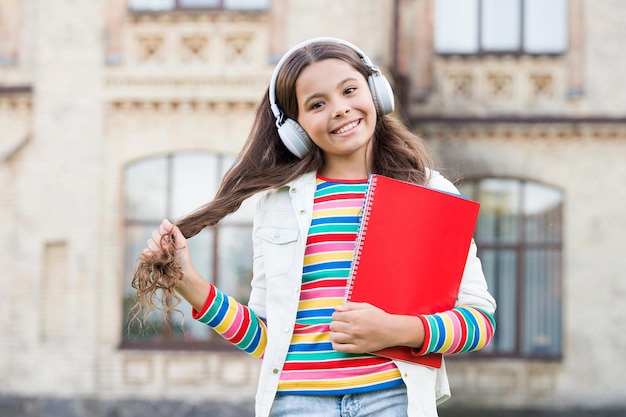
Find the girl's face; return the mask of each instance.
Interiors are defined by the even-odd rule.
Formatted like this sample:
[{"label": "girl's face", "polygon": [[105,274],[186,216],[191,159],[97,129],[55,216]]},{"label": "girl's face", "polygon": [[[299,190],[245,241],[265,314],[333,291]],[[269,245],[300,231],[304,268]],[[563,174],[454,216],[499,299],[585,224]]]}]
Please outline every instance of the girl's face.
[{"label": "girl's face", "polygon": [[[300,74],[295,84],[298,107],[298,122],[324,154],[325,165],[323,174],[331,176],[333,172],[340,175],[350,167],[357,168],[361,172],[356,176],[364,179],[369,171],[368,144],[372,140],[377,120],[376,110],[367,81],[363,75],[346,62],[338,59],[326,59],[307,66]],[[336,168],[344,167],[339,173]]]}]

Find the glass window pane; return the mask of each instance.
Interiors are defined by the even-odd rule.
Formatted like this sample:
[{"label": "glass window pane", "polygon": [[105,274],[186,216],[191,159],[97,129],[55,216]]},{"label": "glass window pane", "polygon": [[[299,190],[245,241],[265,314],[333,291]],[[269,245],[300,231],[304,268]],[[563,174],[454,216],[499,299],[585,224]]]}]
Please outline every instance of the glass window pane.
[{"label": "glass window pane", "polygon": [[126,289],[128,291],[134,292],[130,285],[133,275],[135,265],[146,245],[147,240],[150,238],[153,230],[158,227],[158,223],[154,223],[153,225],[135,225],[127,226],[126,230],[125,273],[125,277],[128,277],[128,285]]},{"label": "glass window pane", "polygon": [[211,227],[204,229],[199,233],[188,240],[190,254],[193,265],[197,272],[206,280],[210,282],[214,282],[214,254],[215,250],[214,246],[215,238],[215,229]]},{"label": "glass window pane", "polygon": [[148,159],[133,163],[126,168],[125,181],[126,218],[132,220],[158,220],[163,218],[166,214],[167,182],[167,157],[156,158]]},{"label": "glass window pane", "polygon": [[269,8],[269,0],[224,0],[224,7],[228,9],[253,10],[260,10]]},{"label": "glass window pane", "polygon": [[562,53],[566,50],[568,41],[567,6],[567,0],[526,0],[524,14],[524,47],[526,52],[533,53]]},{"label": "glass window pane", "polygon": [[164,331],[165,325],[162,312],[156,309],[151,312],[148,317],[144,317],[134,318],[134,314],[130,310],[135,305],[136,301],[135,293],[126,293],[124,299],[124,314],[123,333],[124,339],[132,343],[137,342],[162,339],[160,336]]},{"label": "glass window pane", "polygon": [[219,250],[218,257],[218,285],[220,289],[241,303],[245,304],[248,302],[250,290],[250,284],[252,277],[252,263],[253,255],[251,229],[250,227],[236,227],[224,226],[219,229],[218,246]]},{"label": "glass window pane", "polygon": [[514,353],[516,344],[517,290],[517,280],[516,276],[517,266],[517,259],[516,252],[512,250],[499,250],[483,249],[479,254],[483,265],[483,269],[491,293],[497,301],[498,305],[495,316],[497,326],[497,330],[491,343],[485,352],[494,351],[501,353]]},{"label": "glass window pane", "polygon": [[178,219],[188,214],[211,201],[216,194],[219,181],[218,160],[217,156],[213,154],[200,153],[198,154],[178,154],[173,157],[172,166],[172,180],[171,215],[173,219]]},{"label": "glass window pane", "polygon": [[476,197],[474,196],[475,192],[475,182],[471,181],[469,182],[463,182],[458,184],[457,187],[460,193],[470,199],[475,200]]},{"label": "glass window pane", "polygon": [[436,52],[441,53],[474,53],[478,51],[478,0],[436,0],[434,10],[434,44]]},{"label": "glass window pane", "polygon": [[215,8],[220,6],[220,0],[180,0],[180,3],[181,7],[196,8],[206,7],[207,8]]},{"label": "glass window pane", "polygon": [[504,242],[513,243],[519,241],[519,227],[520,183],[514,180],[498,179],[488,179],[480,182],[478,192],[481,205],[479,216],[476,236],[479,241],[483,243],[489,243]]},{"label": "glass window pane", "polygon": [[228,225],[232,225],[236,224],[240,225],[246,223],[251,224],[253,220],[255,210],[261,194],[257,194],[245,200],[237,211],[226,216],[221,222],[221,224]]},{"label": "glass window pane", "polygon": [[[259,194],[246,199],[237,211],[229,215],[222,220],[222,224],[231,224],[252,223],[257,203],[261,194]],[[234,162],[235,158],[234,156],[224,156],[222,159],[221,171],[223,177]]]},{"label": "glass window pane", "polygon": [[[203,278],[209,282],[213,282],[214,248],[215,229],[211,228],[205,228],[199,234],[188,240],[191,259],[194,267]],[[171,316],[175,329],[179,329],[184,328],[184,332],[177,330],[174,334],[175,339],[191,341],[207,341],[219,338],[210,327],[193,319],[191,315],[192,307],[186,300],[181,299],[180,304],[176,307],[183,315],[176,313],[172,313]]]},{"label": "glass window pane", "polygon": [[561,328],[560,324],[561,304],[561,297],[559,285],[559,280],[555,278],[560,276],[560,251],[540,250],[527,250],[525,254],[524,295],[524,309],[525,313],[522,342],[522,351],[524,355],[545,357],[556,356],[561,352]]},{"label": "glass window pane", "polygon": [[124,326],[123,330],[125,338],[134,341],[149,339],[160,333],[163,328],[163,321],[161,312],[154,311],[146,320],[142,327],[137,321],[130,322],[133,316],[129,313],[136,301],[136,292],[131,285],[135,265],[141,254],[141,253],[155,226],[129,226],[126,230],[126,245],[125,274],[124,301]]},{"label": "glass window pane", "polygon": [[[205,324],[193,319],[191,314],[192,308],[190,304],[182,298],[181,301],[177,308],[185,316],[181,318],[181,315],[176,314],[172,317],[179,323],[177,327],[184,326],[185,331],[184,336],[181,332],[181,335],[187,340],[194,341],[206,341],[220,337],[213,330],[213,329]],[[182,319],[182,323],[178,320]]]},{"label": "glass window pane", "polygon": [[132,10],[149,10],[153,11],[164,10],[169,10],[173,8],[175,4],[175,0],[129,0],[128,7]]},{"label": "glass window pane", "polygon": [[[131,226],[127,228],[126,275],[127,276],[124,301],[124,335],[129,341],[134,342],[141,340],[161,340],[164,329],[163,312],[154,310],[146,320],[143,327],[139,327],[137,322],[129,323],[132,317],[130,310],[135,303],[136,297],[136,291],[132,288],[131,283],[135,264],[152,232],[158,224],[151,226]],[[175,312],[171,313],[173,338],[177,339],[200,340],[209,340],[212,336],[211,329],[191,318],[191,306],[182,298],[180,304],[176,307],[183,315]],[[212,276],[213,260],[213,238],[214,230],[206,229],[188,241],[194,266],[203,277],[210,281]],[[180,329],[184,325],[185,335]]]},{"label": "glass window pane", "polygon": [[525,237],[526,241],[535,243],[540,242],[560,242],[562,231],[561,217],[563,196],[561,191],[555,188],[546,186],[535,182],[529,182],[524,185],[523,207],[523,211],[525,218]]},{"label": "glass window pane", "polygon": [[482,22],[481,43],[484,50],[491,51],[516,51],[520,49],[521,45],[521,5],[520,0],[482,0]]},{"label": "glass window pane", "polygon": [[235,156],[229,155],[223,155],[220,160],[220,165],[219,169],[220,175],[220,179],[224,177],[227,172],[234,164],[235,160]]}]

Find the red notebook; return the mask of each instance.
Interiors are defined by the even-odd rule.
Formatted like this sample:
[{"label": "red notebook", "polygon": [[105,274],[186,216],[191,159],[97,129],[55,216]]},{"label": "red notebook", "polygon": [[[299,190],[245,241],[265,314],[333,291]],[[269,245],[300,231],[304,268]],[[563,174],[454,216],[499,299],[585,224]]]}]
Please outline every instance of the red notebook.
[{"label": "red notebook", "polygon": [[[356,244],[355,256],[346,293],[346,301],[367,302],[393,314],[416,315],[442,312],[454,308],[479,210],[479,204],[460,196],[374,174],[370,178]],[[399,345],[372,353],[382,356],[421,364],[433,367],[441,367],[442,354],[415,355],[416,349]]]}]

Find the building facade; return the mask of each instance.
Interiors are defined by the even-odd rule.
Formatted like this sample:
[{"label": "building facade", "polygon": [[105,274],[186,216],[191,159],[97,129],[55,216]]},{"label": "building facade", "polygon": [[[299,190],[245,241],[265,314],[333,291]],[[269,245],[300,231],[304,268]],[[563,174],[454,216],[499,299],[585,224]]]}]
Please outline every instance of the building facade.
[{"label": "building facade", "polygon": [[[68,1],[4,0],[0,4],[0,227],[0,263],[4,290],[0,294],[0,415],[44,415],[48,409],[70,416],[205,415],[250,416],[260,362],[226,345],[209,330],[192,322],[185,304],[168,329],[156,315],[141,329],[132,319],[132,268],[150,232],[163,217],[177,218],[210,200],[220,179],[245,140],[277,60],[294,44],[315,36],[336,36],[359,45],[390,79],[397,97],[397,116],[424,138],[436,157],[437,167],[483,207],[475,236],[489,284],[499,303],[497,336],[487,351],[447,360],[454,397],[439,409],[442,415],[490,415],[488,410],[535,411],[569,415],[626,411],[623,313],[626,218],[626,90],[621,88],[626,59],[621,53],[626,5],[614,0],[504,0],[359,0],[306,2],[295,0],[125,0]],[[206,277],[245,303],[251,270],[251,202],[229,219],[193,238],[193,255]]]}]

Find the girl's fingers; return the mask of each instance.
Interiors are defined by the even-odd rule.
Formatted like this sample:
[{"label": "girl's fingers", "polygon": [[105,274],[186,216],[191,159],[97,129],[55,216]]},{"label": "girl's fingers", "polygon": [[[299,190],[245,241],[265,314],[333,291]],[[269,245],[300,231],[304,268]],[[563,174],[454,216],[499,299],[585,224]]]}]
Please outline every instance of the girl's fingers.
[{"label": "girl's fingers", "polygon": [[147,243],[147,247],[150,251],[155,252],[161,251],[160,250],[160,248],[158,244],[152,239],[149,239]]},{"label": "girl's fingers", "polygon": [[144,253],[148,252],[159,253],[162,251],[162,247],[161,243],[164,235],[159,228],[152,231],[151,238],[147,242],[147,247],[143,250]]},{"label": "girl's fingers", "polygon": [[168,234],[172,232],[173,226],[166,218],[165,220],[163,220],[159,228],[159,232],[163,235],[164,235]]},{"label": "girl's fingers", "polygon": [[186,240],[184,236],[178,227],[172,224],[168,221],[164,219],[165,229],[171,238],[177,243],[184,243]]},{"label": "girl's fingers", "polygon": [[153,239],[148,239],[146,247],[142,250],[143,255],[150,257],[157,257],[161,251],[160,247],[155,243]]},{"label": "girl's fingers", "polygon": [[147,242],[146,248],[141,252],[147,256],[152,256],[157,255],[161,253],[163,249],[163,242],[167,243],[171,239],[173,238],[175,234],[180,232],[174,225],[167,220],[163,220],[158,229],[153,230],[151,237]]},{"label": "girl's fingers", "polygon": [[155,242],[160,243],[162,234],[161,234],[159,229],[155,229],[152,233],[152,240]]},{"label": "girl's fingers", "polygon": [[158,249],[154,249],[154,244],[153,246],[152,241],[148,241],[148,245],[143,249],[142,254],[148,257],[157,257],[159,252]]}]

